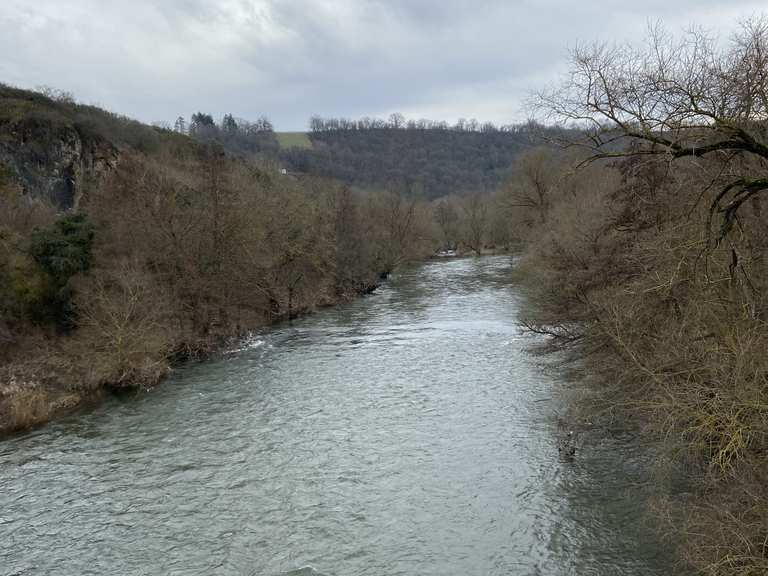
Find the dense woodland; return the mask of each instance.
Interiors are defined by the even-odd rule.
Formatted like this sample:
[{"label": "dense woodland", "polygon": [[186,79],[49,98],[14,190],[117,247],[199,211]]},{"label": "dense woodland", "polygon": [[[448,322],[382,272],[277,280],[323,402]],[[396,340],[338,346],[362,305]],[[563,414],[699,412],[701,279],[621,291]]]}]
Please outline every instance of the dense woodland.
[{"label": "dense woodland", "polygon": [[319,176],[334,179],[359,189],[393,191],[413,197],[430,200],[447,196],[494,192],[509,175],[514,160],[525,150],[536,144],[569,133],[562,129],[547,127],[533,122],[500,126],[463,119],[453,125],[429,120],[406,120],[401,114],[392,114],[389,119],[363,118],[358,120],[312,117],[309,122],[310,128],[308,135],[311,146],[281,148],[271,123],[264,116],[254,123],[225,114],[219,123],[209,114],[199,112],[191,115],[189,122],[181,115],[173,125],[160,123],[160,127],[183,134],[205,143],[216,142],[231,154],[245,158],[276,161],[294,174]]},{"label": "dense woodland", "polygon": [[391,189],[430,200],[453,194],[489,193],[495,190],[508,174],[515,158],[541,136],[542,127],[528,124],[497,127],[492,124],[461,120],[455,125],[425,120],[408,120],[395,113],[387,121],[368,118],[357,120],[311,118],[309,136],[312,148],[292,148],[283,152],[284,162],[297,172],[316,174],[337,179],[357,187],[372,189]]}]

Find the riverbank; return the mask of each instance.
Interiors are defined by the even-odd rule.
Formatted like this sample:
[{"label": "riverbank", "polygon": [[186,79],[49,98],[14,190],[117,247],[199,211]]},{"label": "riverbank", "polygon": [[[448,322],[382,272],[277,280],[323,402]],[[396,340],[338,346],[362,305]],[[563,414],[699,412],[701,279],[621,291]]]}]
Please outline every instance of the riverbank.
[{"label": "riverbank", "polygon": [[[227,138],[200,138],[136,122],[103,110],[46,94],[0,86],[0,191],[0,411],[2,430],[18,429],[44,421],[100,394],[108,387],[154,386],[177,362],[206,355],[244,333],[354,296],[400,263],[425,259],[438,246],[429,203],[389,191],[361,192],[321,177],[286,178],[270,158],[248,144],[248,153]],[[241,137],[255,137],[250,128]],[[259,137],[272,138],[268,129]]]},{"label": "riverbank", "polygon": [[115,378],[102,378],[98,381],[93,381],[92,364],[85,358],[71,357],[72,347],[66,336],[33,337],[24,346],[29,351],[0,367],[0,440],[13,434],[37,427],[87,406],[98,404],[110,390],[151,388],[159,384],[177,367],[192,360],[200,361],[228,348],[254,331],[263,330],[372,293],[381,285],[382,281],[362,286],[352,294],[337,295],[333,298],[326,296],[310,305],[303,305],[293,310],[275,314],[258,325],[251,326],[248,331],[214,336],[187,343],[166,355],[158,362],[156,354],[134,359],[134,374],[126,374],[124,365],[101,366],[102,373],[119,375]]},{"label": "riverbank", "polygon": [[[151,388],[161,383],[176,367],[192,360],[199,361],[228,348],[254,331],[268,329],[289,321],[372,293],[387,279],[385,275],[377,275],[378,281],[360,287],[350,294],[325,295],[310,304],[300,304],[297,309],[278,312],[243,331],[210,336],[193,342],[184,342],[160,358],[152,349],[145,356],[132,359],[132,367],[118,365],[115,358],[108,359],[105,366],[103,360],[94,360],[80,354],[74,355],[72,351],[82,347],[72,344],[73,337],[37,334],[18,347],[28,352],[16,354],[16,359],[0,367],[0,439],[39,426],[88,406],[101,402],[105,394],[112,390]],[[472,251],[462,250],[455,253],[449,258],[469,258],[479,256]],[[504,254],[505,250],[484,248],[482,257]],[[93,363],[101,364],[99,372],[108,376],[98,376],[94,382]],[[173,340],[179,340],[179,335],[175,335]]]},{"label": "riverbank", "polygon": [[552,191],[544,221],[526,229],[527,242],[516,277],[528,303],[524,321],[530,330],[548,338],[548,347],[570,355],[569,367],[576,376],[561,390],[570,408],[568,428],[588,427],[609,436],[616,430],[630,430],[657,451],[653,472],[665,496],[646,503],[656,511],[659,527],[680,543],[679,560],[706,576],[754,576],[768,573],[765,520],[768,516],[768,401],[768,327],[766,316],[765,226],[762,214],[745,209],[738,237],[714,246],[708,236],[709,203],[700,199],[708,184],[686,167],[669,174],[662,162],[611,166],[590,165],[586,173],[563,178]]}]

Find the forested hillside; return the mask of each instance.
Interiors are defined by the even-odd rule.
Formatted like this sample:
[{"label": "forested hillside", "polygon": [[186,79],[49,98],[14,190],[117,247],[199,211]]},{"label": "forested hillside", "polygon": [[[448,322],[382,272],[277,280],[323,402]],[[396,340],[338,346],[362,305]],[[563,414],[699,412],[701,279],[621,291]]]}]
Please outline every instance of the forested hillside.
[{"label": "forested hillside", "polygon": [[187,135],[202,143],[217,143],[230,154],[246,159],[277,162],[291,174],[331,178],[363,190],[388,190],[427,200],[448,196],[494,192],[511,173],[510,169],[516,159],[525,151],[572,132],[570,130],[545,126],[533,122],[500,126],[488,123],[461,120],[454,125],[426,120],[408,120],[395,113],[388,120],[365,118],[359,120],[310,118],[310,132],[275,133],[271,122],[264,117],[252,122],[225,114],[218,123],[210,114],[199,112],[191,115],[190,120],[180,116],[173,125],[165,124],[164,130]]},{"label": "forested hillside", "polygon": [[313,147],[296,147],[283,150],[282,156],[288,167],[297,172],[331,177],[361,188],[372,189],[388,188],[424,198],[433,199],[447,195],[494,191],[509,174],[510,166],[522,152],[540,142],[543,135],[555,135],[560,132],[532,124],[512,125],[498,127],[491,123],[479,124],[475,121],[460,121],[455,125],[424,120],[410,121],[395,113],[389,120],[369,119],[354,120],[313,118],[310,122],[311,130],[308,135]]},{"label": "forested hillside", "polygon": [[215,139],[202,143],[173,131],[150,127],[92,107],[76,104],[68,95],[35,93],[0,87],[0,398],[0,429],[7,430],[30,425],[106,386],[147,386],[159,381],[173,360],[205,354],[230,338],[279,320],[370,290],[401,262],[431,254],[437,246],[428,205],[390,193],[360,195],[330,180],[284,177],[274,165],[243,160],[243,154],[228,153]]}]

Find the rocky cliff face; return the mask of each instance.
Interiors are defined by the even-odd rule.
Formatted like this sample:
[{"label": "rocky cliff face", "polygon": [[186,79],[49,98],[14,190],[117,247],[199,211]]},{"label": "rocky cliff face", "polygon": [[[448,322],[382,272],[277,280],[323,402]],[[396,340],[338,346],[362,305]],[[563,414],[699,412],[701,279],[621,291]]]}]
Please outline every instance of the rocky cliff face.
[{"label": "rocky cliff face", "polygon": [[0,161],[30,196],[47,199],[62,210],[77,208],[88,187],[97,184],[117,165],[118,151],[110,142],[75,125],[58,121],[54,118],[38,117],[24,117],[15,122],[0,123]]}]

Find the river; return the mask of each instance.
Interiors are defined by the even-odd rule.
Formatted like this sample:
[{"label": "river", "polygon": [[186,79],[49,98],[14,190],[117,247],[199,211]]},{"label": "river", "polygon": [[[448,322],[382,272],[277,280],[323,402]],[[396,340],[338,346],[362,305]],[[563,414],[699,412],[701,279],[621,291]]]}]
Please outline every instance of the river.
[{"label": "river", "polygon": [[372,295],[273,329],[214,359],[182,367],[158,388],[128,397],[112,398],[92,409],[0,443],[0,575],[281,575],[376,576],[411,575],[667,576],[671,569],[671,554],[644,522],[643,457],[629,446],[610,441],[580,448],[572,463],[558,457],[553,395],[554,378],[526,350],[532,340],[517,327],[521,302],[508,280],[512,261],[504,256],[431,262],[399,273]]}]

